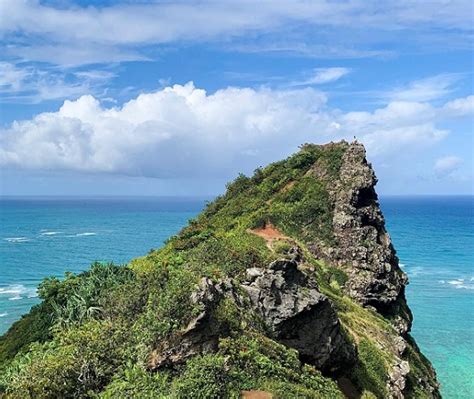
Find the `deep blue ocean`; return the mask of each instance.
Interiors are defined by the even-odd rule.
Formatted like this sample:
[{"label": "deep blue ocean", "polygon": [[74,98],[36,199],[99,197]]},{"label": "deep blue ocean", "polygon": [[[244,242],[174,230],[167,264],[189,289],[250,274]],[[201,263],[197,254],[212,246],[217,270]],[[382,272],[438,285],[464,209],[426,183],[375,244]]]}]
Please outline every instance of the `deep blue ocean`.
[{"label": "deep blue ocean", "polygon": [[[45,275],[62,276],[65,271],[80,272],[94,260],[124,263],[135,257],[143,255],[153,248],[160,247],[169,236],[175,233],[203,208],[206,199],[165,198],[73,199],[23,199],[0,199],[0,333],[4,332],[10,325],[38,301],[35,287]],[[381,197],[381,203],[391,236],[403,267],[411,280],[407,290],[408,302],[414,314],[413,334],[422,350],[434,364],[442,385],[444,398],[474,398],[474,197]]]}]

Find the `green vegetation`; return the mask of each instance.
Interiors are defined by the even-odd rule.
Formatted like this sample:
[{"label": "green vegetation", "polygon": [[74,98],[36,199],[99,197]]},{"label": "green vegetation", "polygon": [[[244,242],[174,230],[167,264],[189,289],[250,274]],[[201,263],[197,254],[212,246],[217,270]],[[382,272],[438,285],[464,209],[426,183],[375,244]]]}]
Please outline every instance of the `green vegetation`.
[{"label": "green vegetation", "polygon": [[[304,268],[315,276],[322,292],[332,300],[348,337],[358,346],[358,363],[345,373],[365,398],[385,398],[388,372],[394,360],[391,339],[397,335],[388,321],[374,311],[362,308],[342,293],[348,277],[345,271],[325,264],[311,255],[305,244],[316,241],[332,243],[332,208],[328,190],[337,178],[347,144],[336,144],[327,146],[304,145],[300,152],[287,159],[256,170],[252,178],[241,175],[229,185],[226,193],[207,206],[206,210],[177,235],[169,239],[164,247],[123,266],[96,263],[86,272],[76,275],[68,273],[64,279],[48,278],[40,285],[39,292],[43,302],[14,324],[0,340],[0,397],[13,398],[239,398],[242,390],[262,390],[272,393],[274,398],[343,398],[335,381],[299,359],[298,353],[268,338],[261,321],[248,309],[239,309],[232,300],[223,299],[213,311],[213,316],[229,333],[221,337],[217,351],[195,356],[183,364],[154,371],[150,366],[151,353],[163,342],[178,338],[187,324],[203,310],[191,300],[191,294],[204,276],[216,282],[229,277],[237,286],[250,266],[264,268],[273,260],[285,256],[295,243],[302,249],[305,261]],[[413,397],[423,397],[416,386],[415,380],[428,372],[428,363],[411,344],[407,356],[412,366],[409,382]],[[288,237],[270,245],[250,230],[265,227],[270,223]]]}]

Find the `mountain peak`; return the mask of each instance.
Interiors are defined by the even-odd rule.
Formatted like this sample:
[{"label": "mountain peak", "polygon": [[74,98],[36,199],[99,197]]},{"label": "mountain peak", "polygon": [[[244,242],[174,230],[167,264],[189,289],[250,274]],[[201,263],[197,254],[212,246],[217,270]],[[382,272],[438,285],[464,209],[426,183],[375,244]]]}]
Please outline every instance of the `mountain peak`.
[{"label": "mountain peak", "polygon": [[202,213],[161,248],[123,267],[95,264],[90,271],[77,275],[67,275],[64,281],[48,278],[39,289],[43,302],[13,326],[0,341],[1,366],[8,377],[0,381],[7,397],[65,397],[174,397],[229,398],[260,391],[269,397],[301,398],[370,398],[439,397],[436,375],[410,335],[411,315],[405,299],[406,276],[400,269],[375,193],[376,178],[362,144],[342,142],[323,145],[304,144],[295,155],[257,170],[252,177],[240,175],[228,185],[226,193],[209,204]]}]

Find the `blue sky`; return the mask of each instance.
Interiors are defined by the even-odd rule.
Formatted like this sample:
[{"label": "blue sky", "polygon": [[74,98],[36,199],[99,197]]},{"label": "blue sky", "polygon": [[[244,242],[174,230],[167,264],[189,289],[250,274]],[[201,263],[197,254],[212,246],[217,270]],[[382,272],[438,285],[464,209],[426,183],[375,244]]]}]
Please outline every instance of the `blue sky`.
[{"label": "blue sky", "polygon": [[226,182],[240,172],[249,174],[257,167],[291,154],[304,142],[322,143],[355,137],[366,145],[369,160],[374,164],[379,180],[378,191],[383,194],[468,194],[473,192],[474,109],[473,76],[473,3],[464,0],[398,1],[205,1],[144,1],[0,0],[0,195],[205,195],[221,193]]}]

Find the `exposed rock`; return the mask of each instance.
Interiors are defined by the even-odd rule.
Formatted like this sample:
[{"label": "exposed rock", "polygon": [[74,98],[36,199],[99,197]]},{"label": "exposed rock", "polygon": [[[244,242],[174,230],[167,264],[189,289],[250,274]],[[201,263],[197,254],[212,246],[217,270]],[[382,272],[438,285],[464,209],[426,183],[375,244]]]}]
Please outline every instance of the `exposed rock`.
[{"label": "exposed rock", "polygon": [[395,348],[399,356],[403,355],[407,347],[407,343],[405,339],[403,337],[399,336],[394,339]]},{"label": "exposed rock", "polygon": [[404,397],[403,391],[404,391],[406,384],[406,377],[410,371],[410,367],[408,361],[401,360],[394,365],[389,375],[389,380],[387,386],[387,388],[391,398],[398,399],[403,399]]},{"label": "exposed rock", "polygon": [[247,291],[252,305],[270,328],[276,340],[298,351],[302,359],[326,371],[334,372],[343,365],[350,365],[355,359],[355,349],[346,339],[342,331],[337,315],[328,298],[319,292],[315,281],[307,277],[303,272],[298,269],[298,262],[294,259],[299,259],[301,255],[298,251],[292,251],[293,259],[283,259],[274,261],[267,269],[252,268],[247,270],[247,281],[241,286]]},{"label": "exposed rock", "polygon": [[197,354],[211,353],[217,350],[219,338],[227,335],[226,326],[219,322],[214,315],[214,311],[221,300],[225,297],[231,297],[238,305],[243,306],[239,298],[235,293],[231,282],[227,279],[218,283],[213,282],[207,278],[203,278],[200,283],[198,289],[191,294],[191,302],[195,305],[201,306],[202,310],[199,315],[192,319],[184,329],[171,339],[161,341],[159,347],[154,350],[150,357],[150,369],[155,369],[166,366],[173,366],[184,362],[189,358]]},{"label": "exposed rock", "polygon": [[[308,247],[318,257],[323,258],[345,270],[349,277],[345,287],[345,292],[364,306],[372,306],[385,316],[400,315],[394,323],[402,334],[410,330],[412,317],[406,305],[404,291],[408,279],[399,267],[398,260],[390,238],[385,228],[385,222],[379,206],[377,197],[374,187],[377,181],[371,166],[366,159],[364,146],[356,142],[336,144],[348,147],[343,156],[339,179],[327,187],[334,207],[333,222],[335,243],[332,247],[317,241]],[[318,178],[326,172],[317,163],[311,172]],[[403,308],[401,313],[399,308]]]},{"label": "exposed rock", "polygon": [[[269,327],[276,340],[289,347],[296,349],[304,361],[312,364],[325,371],[334,372],[353,363],[356,355],[354,346],[348,342],[342,331],[337,315],[328,298],[319,292],[315,280],[308,278],[298,267],[297,260],[302,255],[295,249],[291,254],[292,259],[283,259],[272,262],[267,269],[253,268],[247,269],[247,281],[240,285],[249,296],[251,309],[260,315],[265,324]],[[228,279],[215,283],[204,277],[200,283],[198,289],[191,294],[191,301],[202,308],[201,313],[189,322],[187,326],[173,339],[161,342],[159,347],[154,350],[150,358],[150,368],[155,369],[166,366],[172,366],[185,362],[188,358],[197,354],[214,352],[217,348],[219,338],[227,335],[226,327],[215,318],[214,311],[222,299],[229,298],[241,308],[245,306],[245,300]]]}]

